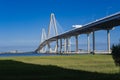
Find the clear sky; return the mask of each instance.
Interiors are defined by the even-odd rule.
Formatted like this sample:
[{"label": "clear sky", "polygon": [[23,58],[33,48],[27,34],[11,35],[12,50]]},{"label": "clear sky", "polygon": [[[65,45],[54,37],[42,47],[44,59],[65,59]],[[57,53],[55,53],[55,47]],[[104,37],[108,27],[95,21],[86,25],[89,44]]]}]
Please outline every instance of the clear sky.
[{"label": "clear sky", "polygon": [[[120,11],[120,0],[0,0],[0,52],[3,51],[15,50],[15,49],[23,51],[31,51],[37,48],[40,42],[41,30],[43,27],[47,29],[48,27],[49,22],[50,14],[53,13],[56,15],[56,18],[59,23],[63,28],[65,30],[67,30],[72,29],[72,25],[75,24],[82,24],[82,25],[95,20],[106,16]],[[111,43],[114,43],[119,42],[120,37],[117,35],[120,34],[120,29],[119,27],[112,31],[111,30],[111,34],[112,40],[111,38]],[[104,44],[106,39],[104,41],[103,39],[107,36],[102,36],[107,33],[105,31],[97,32],[95,34],[100,36],[95,39],[97,39],[96,41],[100,44]],[[82,35],[81,38],[83,40],[80,40],[81,44],[84,44],[85,35]],[[103,35],[100,34],[102,33]]]}]

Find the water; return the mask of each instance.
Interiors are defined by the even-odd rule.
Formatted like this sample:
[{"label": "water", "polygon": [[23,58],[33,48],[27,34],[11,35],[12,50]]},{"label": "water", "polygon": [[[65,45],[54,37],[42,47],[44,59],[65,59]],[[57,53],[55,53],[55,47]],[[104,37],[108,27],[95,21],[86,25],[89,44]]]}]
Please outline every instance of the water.
[{"label": "water", "polygon": [[34,53],[30,52],[32,53],[4,53],[0,54],[0,57],[9,57],[22,56],[56,56],[61,54],[54,54],[50,53],[52,54],[42,53],[36,53],[32,52]]}]

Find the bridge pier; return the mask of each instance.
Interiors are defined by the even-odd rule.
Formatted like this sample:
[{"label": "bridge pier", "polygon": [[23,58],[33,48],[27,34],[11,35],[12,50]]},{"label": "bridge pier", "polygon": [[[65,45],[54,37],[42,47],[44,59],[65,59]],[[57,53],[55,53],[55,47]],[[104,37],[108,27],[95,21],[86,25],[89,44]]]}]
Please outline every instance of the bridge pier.
[{"label": "bridge pier", "polygon": [[49,49],[48,52],[51,53],[51,49],[50,44],[51,43],[47,42],[48,48]]},{"label": "bridge pier", "polygon": [[112,52],[111,51],[110,46],[110,30],[108,28],[107,33],[107,43],[108,53]]},{"label": "bridge pier", "polygon": [[71,51],[71,45],[70,36],[68,39],[68,48],[70,54]]},{"label": "bridge pier", "polygon": [[66,38],[66,53],[68,53],[68,38]]},{"label": "bridge pier", "polygon": [[90,41],[89,32],[87,35],[87,52],[90,53]]},{"label": "bridge pier", "polygon": [[56,41],[56,53],[58,53],[58,38]]},{"label": "bridge pier", "polygon": [[70,46],[71,48],[70,41],[70,37],[67,37],[66,40],[66,49],[68,54],[70,51]]},{"label": "bridge pier", "polygon": [[41,53],[39,52],[44,53],[46,52],[46,46],[44,46],[41,50],[40,49],[38,53]]},{"label": "bridge pier", "polygon": [[64,39],[64,53],[66,53],[66,39]]},{"label": "bridge pier", "polygon": [[60,55],[62,52],[62,39],[60,39]]},{"label": "bridge pier", "polygon": [[95,31],[93,31],[93,56],[95,53],[95,47],[96,49],[95,44]]},{"label": "bridge pier", "polygon": [[76,42],[76,53],[78,53],[78,35],[75,36]]}]

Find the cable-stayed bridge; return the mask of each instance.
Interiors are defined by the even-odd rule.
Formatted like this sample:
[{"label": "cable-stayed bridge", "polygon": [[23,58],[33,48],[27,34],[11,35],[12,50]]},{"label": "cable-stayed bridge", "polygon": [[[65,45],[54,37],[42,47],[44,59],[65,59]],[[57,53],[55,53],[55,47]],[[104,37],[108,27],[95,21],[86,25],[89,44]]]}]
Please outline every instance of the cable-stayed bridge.
[{"label": "cable-stayed bridge", "polygon": [[[85,53],[90,53],[91,51],[93,54],[97,53],[95,40],[95,31],[104,30],[108,31],[107,32],[107,42],[106,40],[107,46],[107,51],[103,52],[106,53],[111,53],[110,44],[110,30],[111,30],[115,27],[119,26],[120,24],[120,12],[116,13],[111,15],[97,20],[84,25],[81,26],[83,27],[79,27],[65,32],[61,33],[58,34],[59,29],[58,31],[57,26],[57,25],[55,17],[53,13],[51,14],[50,21],[48,29],[48,31],[47,35],[44,29],[42,31],[42,35],[41,42],[39,46],[35,51],[39,53],[47,53],[45,52],[50,53],[79,53],[79,47],[78,47],[79,45],[78,36],[82,34],[86,34],[87,36],[87,52]],[[75,37],[75,41],[76,45],[75,50],[71,52],[71,43],[70,41],[71,37]],[[92,51],[90,49],[90,36],[89,36],[92,32]],[[51,43],[54,43],[55,44],[54,49],[51,48]],[[53,35],[54,36],[49,36],[51,35],[51,31]],[[100,51],[99,53],[101,53]],[[52,28],[52,31],[51,30]]]}]

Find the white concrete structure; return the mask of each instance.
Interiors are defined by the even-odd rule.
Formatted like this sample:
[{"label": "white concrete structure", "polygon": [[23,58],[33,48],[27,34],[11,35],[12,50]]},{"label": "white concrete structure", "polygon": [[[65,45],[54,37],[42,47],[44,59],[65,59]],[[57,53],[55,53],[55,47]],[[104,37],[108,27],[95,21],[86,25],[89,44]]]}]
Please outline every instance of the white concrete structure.
[{"label": "white concrete structure", "polygon": [[[47,45],[48,45],[49,50],[50,48],[50,43],[54,41],[56,41],[57,49],[56,48],[56,53],[60,52],[60,53],[64,52],[65,53],[69,52],[68,47],[70,45],[69,40],[72,36],[75,36],[76,48],[75,52],[78,53],[78,42],[79,44],[78,36],[82,34],[87,34],[87,50],[88,48],[87,52],[89,53],[91,52],[90,49],[90,43],[89,34],[92,33],[92,40],[93,44],[92,42],[93,49],[92,47],[93,51],[92,49],[93,54],[98,53],[96,52],[95,39],[95,31],[102,30],[106,30],[107,32],[107,45],[108,49],[107,53],[110,53],[111,52],[110,47],[110,30],[114,28],[115,27],[120,25],[120,12],[100,19],[99,19],[96,21],[91,22],[87,24],[77,27],[79,26],[75,25],[73,26],[77,28],[75,28],[66,32],[59,34],[58,35],[57,29],[55,17],[53,13],[51,15],[50,22],[48,30],[48,34],[47,39],[42,42],[36,50],[36,52],[38,52]],[[53,22],[54,28],[53,32],[54,30],[56,34],[56,35],[52,37],[49,37],[51,25]],[[60,48],[59,46],[59,42],[58,42],[60,39]],[[64,44],[64,51],[61,50],[63,50],[62,47],[63,49],[63,44]],[[49,52],[51,52],[50,49]],[[63,42],[64,39],[64,43]]]}]

